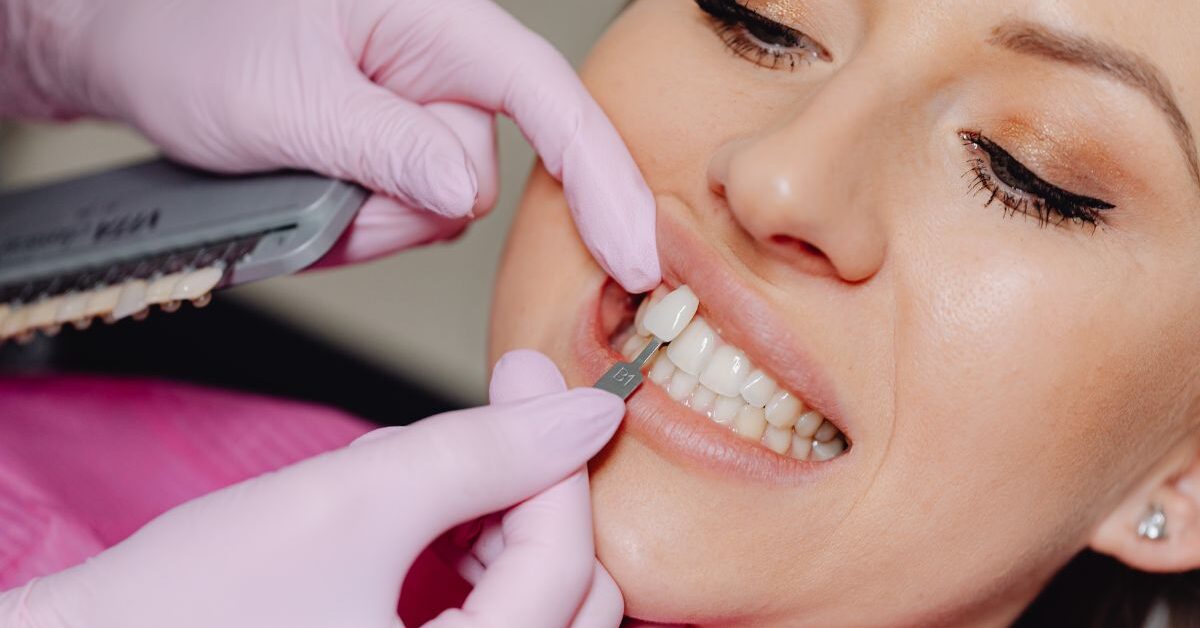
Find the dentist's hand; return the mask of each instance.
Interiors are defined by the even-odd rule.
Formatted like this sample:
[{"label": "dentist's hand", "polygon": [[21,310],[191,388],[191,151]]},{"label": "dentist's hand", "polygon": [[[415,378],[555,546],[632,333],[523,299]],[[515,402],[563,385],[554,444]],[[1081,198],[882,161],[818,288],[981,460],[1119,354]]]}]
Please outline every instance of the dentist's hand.
[{"label": "dentist's hand", "polygon": [[549,172],[561,180],[580,234],[599,263],[631,293],[653,288],[660,276],[655,245],[654,200],[620,137],[566,61],[552,46],[487,0],[0,0],[0,25],[17,34],[16,48],[34,56],[9,73],[43,95],[54,115],[96,114],[133,123],[174,158],[211,170],[240,172],[295,167],[353,180],[377,192],[326,264],[363,260],[458,234],[469,218],[489,211],[498,193],[494,114],[512,116],[539,154]]},{"label": "dentist's hand", "polygon": [[0,596],[0,625],[24,628],[260,628],[279,625],[291,628],[393,628],[400,625],[396,610],[401,584],[418,553],[454,525],[518,504],[502,517],[502,546],[489,553],[472,579],[475,585],[461,609],[449,609],[427,625],[442,627],[613,627],[621,620],[620,598],[610,580],[597,582],[586,480],[575,472],[611,438],[625,409],[618,397],[591,388],[545,394],[562,379],[541,354],[522,352],[508,355],[497,367],[492,389],[510,402],[434,417],[410,427],[375,431],[350,446],[222,490],[169,511],[120,544],[84,564]]}]

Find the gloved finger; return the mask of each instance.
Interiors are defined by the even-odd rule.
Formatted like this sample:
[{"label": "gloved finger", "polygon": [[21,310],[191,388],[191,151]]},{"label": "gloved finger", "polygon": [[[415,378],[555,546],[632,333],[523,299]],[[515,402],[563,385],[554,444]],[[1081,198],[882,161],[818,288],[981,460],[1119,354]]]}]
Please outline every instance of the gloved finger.
[{"label": "gloved finger", "polygon": [[460,140],[473,166],[477,182],[477,197],[472,214],[474,218],[479,218],[487,214],[495,205],[499,191],[499,173],[495,115],[490,112],[468,105],[453,102],[436,102],[425,105],[426,111],[443,122]]},{"label": "gloved finger", "polygon": [[625,408],[619,397],[595,389],[583,388],[514,403],[495,405],[448,413],[419,422],[394,434],[357,445],[354,454],[363,468],[355,475],[381,484],[373,494],[396,496],[396,508],[403,509],[412,504],[422,504],[422,508],[398,513],[396,518],[410,526],[410,539],[417,548],[424,548],[445,530],[468,520],[512,506],[562,480],[600,450],[613,435]]},{"label": "gloved finger", "polygon": [[467,227],[467,218],[450,218],[422,210],[409,207],[383,194],[376,194],[371,196],[359,211],[353,222],[334,245],[310,270],[370,261],[406,249],[456,237]]},{"label": "gloved finger", "polygon": [[506,513],[503,521],[504,549],[488,566],[461,609],[451,609],[430,624],[439,627],[492,626],[569,626],[590,588],[594,566],[590,502],[586,475],[578,473]]},{"label": "gloved finger", "polygon": [[624,600],[619,588],[609,573],[597,560],[594,564],[594,571],[589,592],[571,624],[571,628],[610,628],[620,625],[624,614]]},{"label": "gloved finger", "polygon": [[372,190],[395,198],[401,205],[428,210],[446,217],[459,218],[469,216],[476,202],[478,183],[474,165],[459,138],[439,117],[420,105],[404,99],[355,72],[340,87],[342,91],[327,113],[336,119],[321,125],[305,124],[305,128],[326,129],[296,149],[300,157],[298,165],[340,178],[353,180]]},{"label": "gloved finger", "polygon": [[[566,390],[567,386],[557,366],[545,355],[533,350],[514,350],[503,355],[494,367],[489,386],[489,398],[492,403],[509,403]],[[448,552],[443,548],[443,557],[455,565],[461,576],[473,585],[481,580],[485,569],[504,549],[501,515],[491,514],[469,525],[478,530],[478,534],[473,535],[469,549],[463,550],[461,558],[447,556]]]},{"label": "gloved finger", "polygon": [[[422,101],[461,101],[511,116],[534,147],[549,172],[563,183],[566,197],[583,240],[599,264],[629,292],[643,292],[657,285],[661,278],[655,239],[655,200],[622,139],[565,58],[554,47],[489,0],[458,0],[441,2],[422,16],[438,34],[437,45],[422,49],[423,57],[415,58],[401,49],[408,33],[422,27],[400,12],[392,12],[379,27],[381,34],[369,57],[389,61],[369,65],[368,70],[381,84]],[[470,20],[459,19],[461,15],[472,15]]]}]

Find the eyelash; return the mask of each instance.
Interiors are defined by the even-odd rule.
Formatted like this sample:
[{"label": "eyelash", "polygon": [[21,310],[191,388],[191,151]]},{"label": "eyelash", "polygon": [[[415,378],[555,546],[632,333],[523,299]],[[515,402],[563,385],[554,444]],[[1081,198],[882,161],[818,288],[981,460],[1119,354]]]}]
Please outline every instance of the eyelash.
[{"label": "eyelash", "polygon": [[717,33],[728,48],[736,55],[768,69],[783,69],[794,71],[798,66],[810,64],[817,60],[829,61],[830,55],[822,46],[800,31],[787,27],[743,6],[736,0],[694,0],[699,8],[708,15]]},{"label": "eyelash", "polygon": [[969,169],[967,173],[974,179],[971,192],[989,193],[985,207],[998,199],[1013,214],[1019,213],[1036,218],[1041,226],[1054,225],[1059,226],[1067,222],[1090,225],[1094,228],[1104,222],[1104,212],[1116,206],[1103,200],[1069,192],[1042,179],[1014,158],[1009,153],[977,131],[960,131],[959,136],[967,150],[978,153],[968,161]]},{"label": "eyelash", "polygon": [[[1072,193],[1048,182],[1035,174],[1002,148],[977,131],[960,131],[959,135],[965,147],[977,154],[968,161],[972,192],[988,193],[985,208],[998,199],[1012,215],[1019,213],[1036,218],[1041,226],[1053,225],[1060,226],[1067,222],[1095,227],[1104,222],[1103,213],[1115,206],[1100,199]],[[831,57],[821,45],[802,32],[778,23],[744,6],[737,0],[695,0],[696,4],[709,18],[715,31],[729,49],[736,55],[768,69],[784,69],[791,71],[818,60],[829,61]]]}]

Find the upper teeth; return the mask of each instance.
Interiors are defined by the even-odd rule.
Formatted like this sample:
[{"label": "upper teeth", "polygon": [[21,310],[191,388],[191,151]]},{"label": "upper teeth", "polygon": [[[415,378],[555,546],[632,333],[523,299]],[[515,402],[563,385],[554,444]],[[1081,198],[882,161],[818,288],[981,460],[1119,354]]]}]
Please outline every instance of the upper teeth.
[{"label": "upper teeth", "polygon": [[754,367],[744,352],[725,342],[702,317],[695,316],[699,299],[685,286],[665,295],[662,288],[643,301],[635,319],[635,332],[621,348],[625,357],[632,360],[653,335],[671,344],[650,363],[648,378],[664,388],[671,397],[719,423],[731,427],[739,436],[759,442],[779,454],[802,460],[824,461],[840,455],[847,447],[845,436],[817,411],[808,408],[793,394],[778,387],[773,379]]}]

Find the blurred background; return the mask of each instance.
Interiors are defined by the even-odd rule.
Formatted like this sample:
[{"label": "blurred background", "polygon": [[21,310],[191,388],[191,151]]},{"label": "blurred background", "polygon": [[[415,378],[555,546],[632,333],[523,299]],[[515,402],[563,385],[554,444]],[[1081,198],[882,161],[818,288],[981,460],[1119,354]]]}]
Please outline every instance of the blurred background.
[{"label": "blurred background", "polygon": [[[58,337],[20,346],[9,343],[0,348],[0,373],[31,373],[62,371],[162,377],[332,404],[381,423],[401,423],[445,409],[484,402],[486,395],[486,332],[493,277],[508,227],[535,156],[511,121],[500,120],[501,194],[496,211],[454,243],[405,253],[371,264],[277,279],[218,293],[212,306],[199,312],[187,307],[171,315],[156,312],[142,324],[130,321],[82,332],[67,329]],[[153,156],[156,150],[133,132],[116,124],[80,122],[64,125],[8,123],[0,127],[0,189],[30,185]],[[553,43],[577,66],[622,4],[623,0],[497,0],[512,14]]]}]

